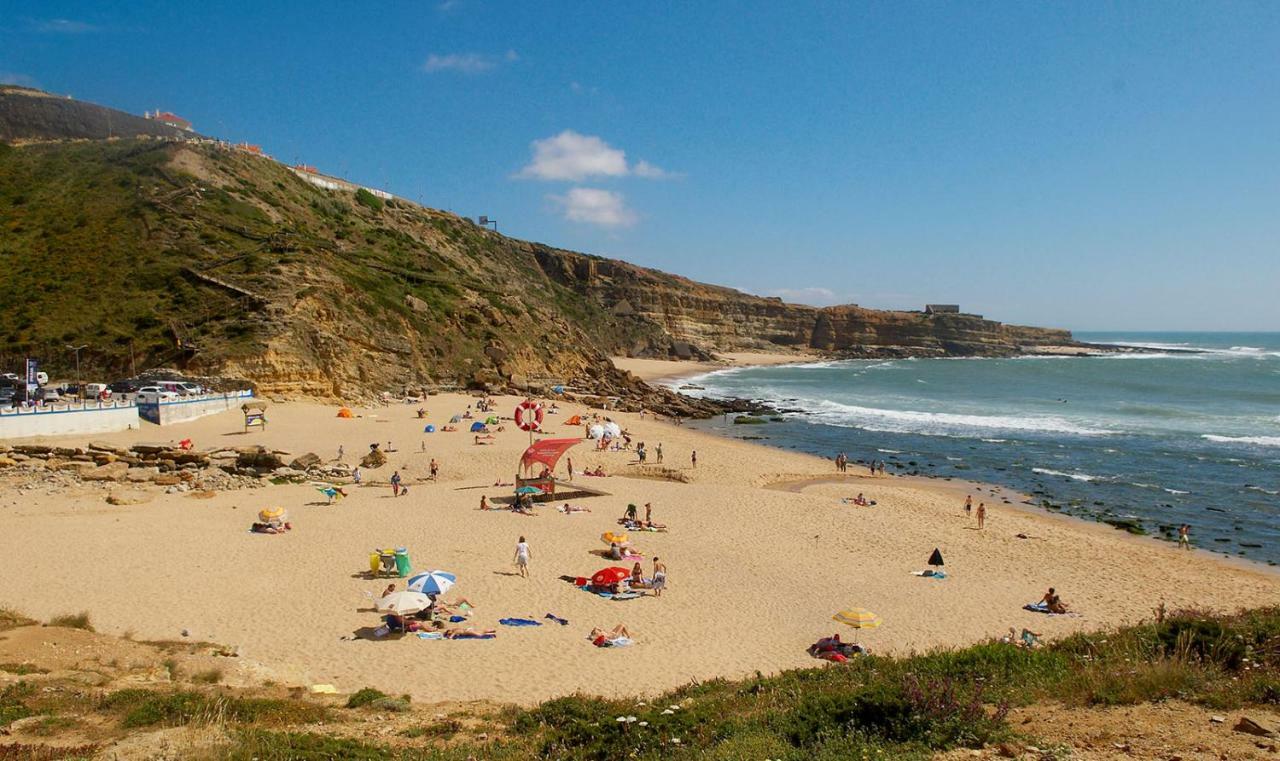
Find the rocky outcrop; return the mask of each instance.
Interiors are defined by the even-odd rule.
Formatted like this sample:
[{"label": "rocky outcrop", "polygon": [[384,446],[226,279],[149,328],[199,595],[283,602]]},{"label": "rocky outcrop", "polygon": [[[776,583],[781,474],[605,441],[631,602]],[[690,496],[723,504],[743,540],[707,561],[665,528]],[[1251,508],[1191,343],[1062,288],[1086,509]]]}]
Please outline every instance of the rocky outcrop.
[{"label": "rocky outcrop", "polygon": [[996,356],[1023,353],[1037,346],[1075,344],[1069,331],[1006,325],[974,315],[875,310],[851,305],[821,308],[785,303],[780,299],[755,296],[616,261],[539,246],[535,258],[548,277],[591,298],[620,323],[632,323],[618,333],[639,339],[615,349],[638,356],[699,356],[711,351],[804,349],[850,356],[910,355],[917,356]]}]

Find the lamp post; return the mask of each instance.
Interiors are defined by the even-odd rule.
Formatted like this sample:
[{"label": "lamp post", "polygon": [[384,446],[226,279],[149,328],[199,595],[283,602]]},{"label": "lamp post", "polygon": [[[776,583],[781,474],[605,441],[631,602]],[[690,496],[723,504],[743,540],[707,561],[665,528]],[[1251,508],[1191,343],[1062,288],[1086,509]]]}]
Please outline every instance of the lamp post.
[{"label": "lamp post", "polygon": [[66,348],[74,352],[75,360],[76,378],[77,392],[79,396],[83,398],[84,393],[80,369],[80,353],[87,345],[74,346],[67,344]]}]

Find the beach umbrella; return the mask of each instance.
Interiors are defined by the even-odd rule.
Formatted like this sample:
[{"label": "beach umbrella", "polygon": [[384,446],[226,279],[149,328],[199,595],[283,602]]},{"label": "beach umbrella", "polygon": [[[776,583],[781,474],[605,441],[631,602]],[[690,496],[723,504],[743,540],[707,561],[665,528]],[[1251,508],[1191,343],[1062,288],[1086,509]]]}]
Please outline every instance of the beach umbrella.
[{"label": "beach umbrella", "polygon": [[856,629],[873,628],[880,626],[882,620],[875,614],[862,608],[853,608],[839,611],[833,616],[833,620],[850,626]]},{"label": "beach umbrella", "polygon": [[516,489],[516,495],[522,495],[541,494],[544,492],[540,489],[532,486],[521,486]]},{"label": "beach umbrella", "polygon": [[588,433],[589,438],[596,439],[601,439],[604,434],[604,427],[599,424],[589,426]]},{"label": "beach umbrella", "polygon": [[434,603],[427,595],[416,591],[396,591],[382,598],[377,601],[377,611],[382,612],[394,613],[398,615],[411,615],[430,608]]},{"label": "beach umbrella", "polygon": [[457,582],[456,574],[438,570],[428,572],[420,573],[409,578],[406,585],[406,589],[428,595],[443,595]]},{"label": "beach umbrella", "polygon": [[617,437],[621,436],[621,427],[615,422],[606,422],[604,426],[604,432],[612,437]]},{"label": "beach umbrella", "polygon": [[600,537],[603,543],[610,545],[616,543],[620,545],[628,543],[628,535],[625,533],[604,532]]},{"label": "beach umbrella", "polygon": [[276,506],[265,508],[259,511],[258,516],[263,523],[279,522],[285,521],[287,513],[283,507]]},{"label": "beach umbrella", "polygon": [[591,582],[593,586],[602,587],[609,586],[629,579],[631,574],[629,570],[619,567],[609,567],[597,571],[591,578]]},{"label": "beach umbrella", "polygon": [[424,427],[424,433],[432,433],[436,430],[434,424],[429,424]]},{"label": "beach umbrella", "polygon": [[499,419],[495,416],[490,416],[484,421],[486,425],[496,425],[500,423]]},{"label": "beach umbrella", "polygon": [[461,414],[456,414],[451,417],[449,422],[452,424],[456,424],[461,422],[462,418]]},{"label": "beach umbrella", "polygon": [[472,432],[480,432],[485,430],[485,423],[477,421],[471,425],[470,430]]},{"label": "beach umbrella", "polygon": [[928,560],[928,564],[934,566],[944,566],[944,561],[939,549],[935,548]]},{"label": "beach umbrella", "polygon": [[868,628],[877,628],[881,623],[881,619],[875,614],[862,608],[852,608],[840,611],[832,617],[833,620],[850,626],[857,629]]}]

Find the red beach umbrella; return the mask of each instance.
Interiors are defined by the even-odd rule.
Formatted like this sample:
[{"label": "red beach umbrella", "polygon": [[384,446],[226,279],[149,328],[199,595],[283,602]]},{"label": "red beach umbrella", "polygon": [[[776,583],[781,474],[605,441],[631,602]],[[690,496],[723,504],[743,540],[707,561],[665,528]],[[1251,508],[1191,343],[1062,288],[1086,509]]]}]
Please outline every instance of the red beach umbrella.
[{"label": "red beach umbrella", "polygon": [[631,574],[629,570],[619,567],[609,567],[597,571],[591,578],[592,585],[602,587],[612,585],[625,580],[629,578]]}]

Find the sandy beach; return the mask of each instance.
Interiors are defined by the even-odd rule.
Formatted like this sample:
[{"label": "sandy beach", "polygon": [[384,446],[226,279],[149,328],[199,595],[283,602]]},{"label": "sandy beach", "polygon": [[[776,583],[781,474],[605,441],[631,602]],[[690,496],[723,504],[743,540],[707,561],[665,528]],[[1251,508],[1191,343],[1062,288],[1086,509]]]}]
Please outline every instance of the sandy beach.
[{"label": "sandy beach", "polygon": [[[573,501],[592,512],[563,515],[544,505],[535,517],[477,510],[481,495],[506,497],[516,463],[529,438],[509,423],[489,446],[476,446],[470,433],[423,433],[424,423],[442,424],[475,400],[458,394],[429,397],[425,422],[415,415],[416,404],[354,409],[357,419],[338,419],[335,407],[309,403],[273,404],[268,429],[244,435],[238,410],[175,426],[91,437],[118,444],[191,438],[197,448],[257,443],[332,460],[342,444],[349,463],[375,441],[395,447],[389,466],[366,473],[365,484],[331,507],[309,484],[218,492],[209,498],[156,492],[147,504],[117,507],[105,504],[106,487],[17,489],[14,475],[0,472],[0,524],[6,572],[0,576],[0,604],[39,618],[87,610],[101,631],[172,640],[181,633],[233,647],[265,679],[294,684],[332,683],[345,692],[371,685],[423,701],[493,700],[526,703],[577,691],[607,695],[649,694],[691,681],[818,665],[804,651],[816,638],[839,631],[880,652],[899,653],[962,645],[1024,626],[1054,636],[1149,618],[1160,604],[1225,610],[1280,602],[1279,578],[1268,569],[1006,504],[993,486],[971,492],[990,509],[984,531],[961,511],[967,485],[892,477],[837,476],[827,460],[718,437],[639,415],[615,414],[636,440],[663,447],[666,471],[638,464],[631,452],[596,452],[588,441],[569,451],[576,470],[601,466],[607,478],[579,478],[610,495]],[[406,545],[417,569],[447,569],[460,577],[454,593],[476,604],[472,625],[499,629],[497,639],[482,641],[364,640],[352,635],[379,622],[370,604],[388,581],[363,578],[372,547]],[[666,562],[671,578],[663,597],[613,602],[578,590],[560,576],[587,576],[611,563],[593,553],[629,503],[647,503],[669,532],[632,534],[635,547]],[[279,537],[247,532],[256,511],[272,504],[288,508],[295,530]],[[630,648],[600,649],[586,641],[591,627],[626,623],[637,642]],[[829,620],[834,612],[854,605],[880,614],[883,627],[856,633]],[[1075,614],[1051,617],[1021,610],[1054,585]],[[512,552],[522,534],[532,547],[530,579],[515,576]],[[561,421],[585,409],[567,404],[544,425],[551,437],[581,434]],[[944,553],[948,579],[915,577],[935,547]],[[397,467],[410,485],[409,495],[395,499],[385,482]],[[497,624],[505,616],[545,620],[541,627],[509,628]],[[878,503],[871,508],[841,503],[859,491]],[[423,483],[431,457],[442,463],[439,481]],[[647,364],[626,368],[667,377],[673,368]],[[518,399],[498,398],[498,413],[509,417]],[[567,627],[543,619],[548,612],[569,620]],[[85,444],[89,440],[62,437],[58,445]]]},{"label": "sandy beach", "polygon": [[681,361],[620,357],[611,358],[617,368],[631,372],[643,380],[655,383],[690,377],[714,371],[737,367],[768,366],[816,361],[822,358],[817,355],[797,353],[730,352],[715,355],[716,361],[707,362],[697,361]]}]

